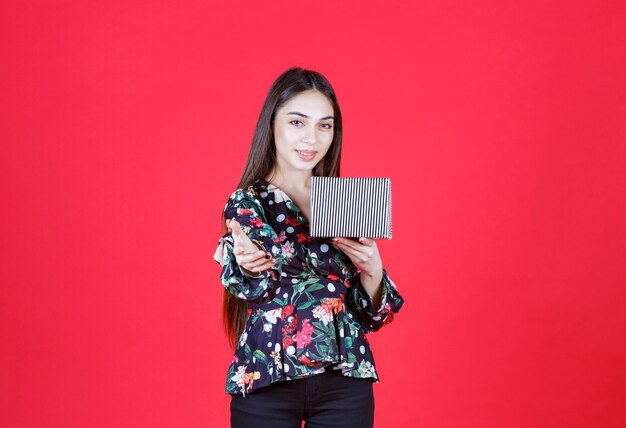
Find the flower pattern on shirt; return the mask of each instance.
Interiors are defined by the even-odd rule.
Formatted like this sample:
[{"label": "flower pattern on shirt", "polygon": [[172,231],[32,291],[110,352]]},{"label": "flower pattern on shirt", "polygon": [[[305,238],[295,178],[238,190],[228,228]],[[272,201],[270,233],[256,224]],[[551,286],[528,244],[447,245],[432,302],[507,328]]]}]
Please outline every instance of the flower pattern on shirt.
[{"label": "flower pattern on shirt", "polygon": [[371,348],[365,334],[373,332],[390,323],[405,302],[384,268],[382,284],[383,290],[380,307],[376,309],[360,280],[360,272],[348,257],[327,238],[312,238],[309,234],[309,225],[299,209],[286,193],[262,178],[249,187],[235,190],[225,204],[224,213],[227,219],[234,218],[242,225],[242,229],[256,245],[272,254],[276,262],[272,268],[260,273],[249,272],[239,266],[233,252],[234,242],[230,231],[220,238],[213,258],[222,266],[220,279],[224,287],[235,296],[248,303],[248,318],[239,339],[227,373],[226,393],[245,395],[277,381],[297,379],[322,373],[325,365],[331,365],[345,376],[370,379],[375,382],[379,381]]}]

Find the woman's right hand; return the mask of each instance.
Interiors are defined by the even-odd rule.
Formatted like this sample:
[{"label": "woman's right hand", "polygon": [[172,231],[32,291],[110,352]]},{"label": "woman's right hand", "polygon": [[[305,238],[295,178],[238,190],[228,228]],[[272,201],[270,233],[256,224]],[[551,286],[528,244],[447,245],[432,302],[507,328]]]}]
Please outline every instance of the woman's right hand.
[{"label": "woman's right hand", "polygon": [[234,218],[227,221],[227,227],[232,230],[232,234],[234,241],[234,252],[237,263],[245,270],[254,273],[258,273],[271,268],[275,264],[275,259],[268,253],[260,249],[243,231],[240,224]]}]

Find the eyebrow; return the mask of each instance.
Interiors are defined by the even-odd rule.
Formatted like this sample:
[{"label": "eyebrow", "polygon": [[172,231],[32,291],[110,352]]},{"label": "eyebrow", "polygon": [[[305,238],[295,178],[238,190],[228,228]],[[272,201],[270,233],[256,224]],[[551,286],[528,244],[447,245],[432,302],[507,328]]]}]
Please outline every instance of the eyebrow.
[{"label": "eyebrow", "polygon": [[[309,118],[310,117],[302,113],[293,111],[293,112],[286,113],[286,115],[290,115],[291,114],[300,116],[305,118]],[[333,119],[334,121],[334,116],[330,115],[331,116],[326,116],[321,118],[320,120]]]}]

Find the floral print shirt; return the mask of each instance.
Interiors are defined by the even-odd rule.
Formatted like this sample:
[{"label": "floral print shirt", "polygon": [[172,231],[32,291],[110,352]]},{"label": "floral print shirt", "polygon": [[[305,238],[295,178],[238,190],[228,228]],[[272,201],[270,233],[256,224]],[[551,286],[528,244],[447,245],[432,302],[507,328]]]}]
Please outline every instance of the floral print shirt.
[{"label": "floral print shirt", "polygon": [[391,321],[404,302],[395,285],[383,268],[383,291],[380,309],[376,309],[360,281],[360,272],[345,253],[333,245],[328,238],[311,238],[308,221],[287,194],[264,179],[257,179],[250,187],[234,190],[223,209],[226,219],[236,218],[249,238],[261,248],[271,253],[276,261],[272,268],[260,273],[254,273],[241,269],[237,263],[233,251],[234,240],[230,231],[220,238],[213,258],[222,266],[220,281],[231,294],[248,302],[248,317],[227,373],[226,393],[245,395],[277,381],[297,379],[322,373],[326,365],[342,371],[343,375],[358,378],[371,378],[373,382],[379,382],[372,352],[365,334],[376,331]]}]

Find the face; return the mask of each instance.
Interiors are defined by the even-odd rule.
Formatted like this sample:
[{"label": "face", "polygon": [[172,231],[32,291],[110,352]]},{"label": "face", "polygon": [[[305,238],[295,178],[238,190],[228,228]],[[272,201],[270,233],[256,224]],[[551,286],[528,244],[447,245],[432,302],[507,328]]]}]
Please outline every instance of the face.
[{"label": "face", "polygon": [[276,111],[273,126],[276,149],[276,167],[284,173],[288,174],[295,171],[313,170],[316,164],[320,162],[327,152],[332,142],[334,133],[333,108],[331,103],[323,93],[313,90],[308,90],[298,94],[293,97]]}]

